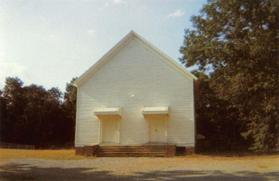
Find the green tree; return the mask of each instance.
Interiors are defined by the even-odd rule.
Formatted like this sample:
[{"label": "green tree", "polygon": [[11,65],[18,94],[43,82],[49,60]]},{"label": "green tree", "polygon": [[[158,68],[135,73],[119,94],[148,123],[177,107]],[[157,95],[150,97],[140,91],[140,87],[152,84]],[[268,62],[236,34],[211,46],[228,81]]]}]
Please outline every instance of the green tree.
[{"label": "green tree", "polygon": [[23,87],[25,91],[24,95],[26,100],[26,105],[24,109],[24,115],[23,113],[24,120],[21,125],[17,126],[19,130],[18,134],[22,134],[20,137],[22,138],[21,143],[32,144],[39,146],[57,145],[62,144],[65,140],[64,134],[65,130],[63,126],[67,126],[65,123],[65,115],[62,109],[62,103],[61,99],[62,93],[56,88],[52,88],[47,90],[41,86],[33,85]]},{"label": "green tree", "polygon": [[238,109],[231,107],[229,102],[216,96],[213,90],[210,86],[210,77],[202,72],[196,71],[192,72],[198,77],[198,79],[195,84],[195,99],[196,121],[196,126],[197,134],[206,137],[203,139],[198,139],[196,149],[198,152],[211,151],[219,152],[220,151],[241,151],[247,149],[247,144],[245,140],[241,137],[240,133],[242,127],[240,123],[237,119]]},{"label": "green tree", "polygon": [[0,95],[0,108],[1,118],[0,122],[1,128],[1,141],[5,142],[23,144],[29,144],[41,147],[45,147],[53,145],[62,146],[71,142],[73,144],[74,126],[72,117],[73,111],[69,109],[65,109],[62,93],[58,88],[52,88],[47,91],[44,87],[33,84],[27,86],[23,86],[23,82],[18,78],[7,77],[6,84],[3,91]]},{"label": "green tree", "polygon": [[225,111],[223,115],[231,115],[233,118],[237,113],[237,121],[241,126],[241,135],[247,139],[251,144],[250,149],[257,151],[267,151],[279,149],[279,62],[278,58],[279,34],[278,1],[274,0],[212,0],[207,3],[202,9],[200,14],[191,18],[195,28],[190,30],[186,30],[184,44],[180,50],[182,54],[181,62],[188,66],[197,66],[199,70],[206,73],[211,72],[209,86],[212,90],[217,98],[226,102],[228,107],[238,110],[235,112]]},{"label": "green tree", "polygon": [[4,129],[7,125],[7,102],[4,96],[3,97],[3,93],[0,89],[0,142],[1,142],[6,139],[5,136],[7,135],[3,133],[5,133],[5,129]]},{"label": "green tree", "polygon": [[73,142],[74,138],[75,130],[75,122],[76,108],[77,92],[77,88],[73,85],[74,81],[78,78],[75,77],[74,79],[73,77],[69,84],[68,82],[66,85],[66,90],[64,94],[64,100],[63,105],[64,109],[67,114],[66,117],[68,121],[68,124],[66,125],[70,126],[67,128],[68,132],[67,134],[69,139],[69,140]]},{"label": "green tree", "polygon": [[1,137],[7,142],[18,142],[20,138],[17,134],[17,128],[14,126],[18,124],[23,120],[22,114],[23,116],[24,108],[26,103],[24,98],[24,94],[23,83],[19,78],[7,77],[5,83],[5,84],[2,96],[6,103],[5,110],[6,119],[1,120],[1,124],[3,132],[1,132],[2,136]]}]

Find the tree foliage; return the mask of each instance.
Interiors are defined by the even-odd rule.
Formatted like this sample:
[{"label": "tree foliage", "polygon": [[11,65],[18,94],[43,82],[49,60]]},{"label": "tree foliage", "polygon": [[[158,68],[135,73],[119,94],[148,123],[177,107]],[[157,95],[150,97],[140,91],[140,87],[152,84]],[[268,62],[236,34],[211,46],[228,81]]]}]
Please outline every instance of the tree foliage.
[{"label": "tree foliage", "polygon": [[27,144],[43,147],[53,145],[64,145],[69,143],[72,144],[74,136],[74,118],[73,113],[75,109],[74,101],[69,107],[68,99],[74,100],[76,92],[74,88],[69,89],[70,84],[67,84],[67,89],[65,95],[69,95],[63,100],[63,93],[57,88],[52,88],[48,90],[41,86],[35,85],[24,86],[22,81],[18,78],[8,77],[3,91],[0,97],[1,120],[0,124],[1,128],[1,141],[10,143]]},{"label": "tree foliage", "polygon": [[66,115],[67,120],[69,120],[69,130],[68,128],[69,133],[66,135],[69,135],[71,140],[74,140],[75,126],[76,110],[77,92],[77,88],[74,86],[73,85],[74,81],[78,78],[75,77],[70,81],[71,82],[66,84],[66,92],[64,93],[64,97],[63,108],[67,114]]},{"label": "tree foliage", "polygon": [[198,139],[196,147],[196,151],[226,151],[230,150],[237,151],[242,151],[246,149],[247,143],[239,133],[242,129],[242,124],[237,120],[237,116],[238,110],[235,108],[228,105],[230,105],[229,101],[222,99],[215,95],[214,90],[210,86],[210,78],[205,74],[201,72],[196,71],[192,72],[198,77],[196,84],[195,93],[196,97],[195,102],[196,115],[196,127],[198,135],[203,135],[206,139],[202,140]]},{"label": "tree foliage", "polygon": [[[279,18],[278,14],[279,10],[278,1],[274,0],[214,0],[208,2],[203,8],[198,16],[193,16],[192,21],[195,27],[190,30],[186,30],[184,44],[179,51],[183,54],[181,61],[187,66],[191,66],[195,65],[200,71],[209,74],[208,86],[211,92],[203,92],[202,96],[214,95],[214,99],[220,100],[219,107],[210,111],[198,112],[199,117],[203,117],[202,121],[210,119],[218,119],[221,113],[224,122],[228,122],[228,127],[234,124],[239,124],[239,130],[236,130],[238,134],[243,136],[249,144],[251,150],[260,151],[269,151],[279,147],[279,62],[278,58],[279,34]],[[224,106],[227,109],[220,113]]]}]

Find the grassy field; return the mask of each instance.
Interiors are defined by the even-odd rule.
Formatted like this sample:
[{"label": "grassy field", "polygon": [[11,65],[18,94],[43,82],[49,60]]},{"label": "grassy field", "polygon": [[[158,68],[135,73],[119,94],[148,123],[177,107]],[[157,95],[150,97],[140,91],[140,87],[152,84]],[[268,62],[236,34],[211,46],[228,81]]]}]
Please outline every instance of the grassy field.
[{"label": "grassy field", "polygon": [[82,159],[85,157],[75,155],[75,151],[73,149],[61,150],[39,150],[21,149],[0,149],[0,160],[18,159],[27,158],[47,159],[60,160],[71,160]]},{"label": "grassy field", "polygon": [[[86,159],[95,158],[93,157],[87,157],[75,155],[75,150],[73,149],[59,149],[55,150],[47,149],[43,150],[21,149],[12,149],[0,148],[0,160],[18,159],[27,158],[47,159],[62,160],[71,160]],[[177,157],[175,158],[180,158],[191,159],[189,158],[204,160],[211,160],[209,159],[218,160],[275,160],[279,162],[279,155],[247,155],[243,156],[231,155],[219,155],[213,154],[215,155],[205,154],[207,155],[199,154],[191,154],[193,155],[189,155],[182,157]]]}]

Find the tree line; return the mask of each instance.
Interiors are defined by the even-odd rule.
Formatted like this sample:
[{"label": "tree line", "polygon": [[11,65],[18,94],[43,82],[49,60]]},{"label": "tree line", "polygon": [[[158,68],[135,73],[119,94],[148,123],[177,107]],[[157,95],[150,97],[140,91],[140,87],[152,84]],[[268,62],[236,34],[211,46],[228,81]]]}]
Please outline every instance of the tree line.
[{"label": "tree line", "polygon": [[205,4],[198,16],[192,16],[193,28],[185,31],[184,43],[180,50],[183,55],[180,60],[187,67],[194,66],[198,68],[194,73],[199,77],[196,103],[197,119],[197,132],[205,136],[205,144],[198,144],[199,149],[216,150],[250,150],[260,152],[279,151],[279,47],[279,1],[275,0],[212,0]]},{"label": "tree line", "polygon": [[75,118],[76,88],[71,84],[75,79],[75,78],[69,83],[66,84],[66,90],[64,94],[57,88],[46,89],[41,86],[33,84],[28,86],[24,86],[23,81],[16,77],[8,77],[6,79],[4,88],[0,92],[0,141],[6,143],[14,143],[19,144],[34,145],[37,147],[62,146],[72,146],[74,138]]}]

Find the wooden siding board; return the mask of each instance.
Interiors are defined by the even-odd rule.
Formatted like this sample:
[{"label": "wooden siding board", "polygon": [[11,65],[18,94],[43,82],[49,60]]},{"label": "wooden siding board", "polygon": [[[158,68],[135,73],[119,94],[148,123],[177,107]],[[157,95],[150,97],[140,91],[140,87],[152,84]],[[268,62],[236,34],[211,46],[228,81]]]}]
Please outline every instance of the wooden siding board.
[{"label": "wooden siding board", "polygon": [[[148,128],[148,121],[144,119],[141,111],[144,106],[170,106],[170,116],[168,122],[168,142],[181,145],[194,146],[194,140],[193,93],[193,81],[187,78],[161,61],[161,57],[149,50],[137,41],[132,40],[117,54],[91,77],[78,88],[77,119],[76,138],[75,143],[79,146],[95,143],[99,143],[100,126],[100,122],[93,112],[94,108],[115,107],[123,107],[123,115],[120,121],[120,144],[143,144],[149,141]],[[133,93],[136,96],[132,97]]]}]

